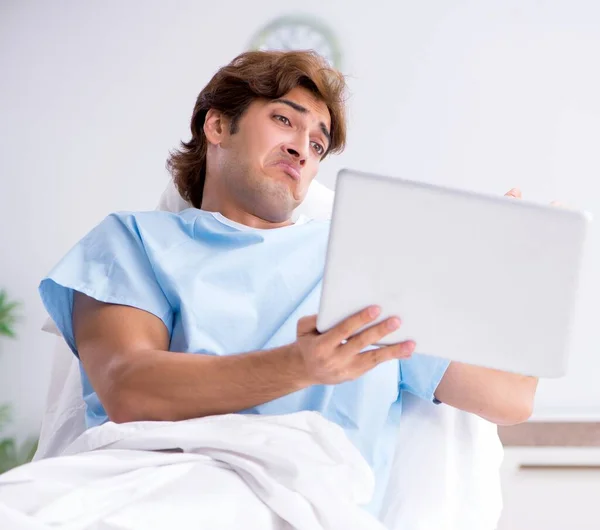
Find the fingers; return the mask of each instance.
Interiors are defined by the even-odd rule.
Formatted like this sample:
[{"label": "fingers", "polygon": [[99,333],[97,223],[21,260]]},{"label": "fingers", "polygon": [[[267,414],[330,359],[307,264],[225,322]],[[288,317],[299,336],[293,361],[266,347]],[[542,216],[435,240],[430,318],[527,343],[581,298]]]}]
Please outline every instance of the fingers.
[{"label": "fingers", "polygon": [[324,334],[327,341],[331,341],[331,345],[334,346],[338,345],[358,331],[359,329],[373,321],[379,316],[381,309],[377,306],[371,306],[351,316]]},{"label": "fingers", "polygon": [[504,195],[506,196],[515,198],[520,199],[522,198],[522,194],[520,189],[518,188],[513,188],[508,192]]},{"label": "fingers", "polygon": [[414,351],[416,346],[414,341],[406,341],[404,342],[371,350],[370,350],[355,357],[355,368],[359,373],[360,376],[365,372],[373,368],[383,362],[396,359],[405,359],[410,357]]},{"label": "fingers", "polygon": [[395,331],[401,326],[400,318],[394,317],[385,320],[378,324],[370,327],[348,340],[348,341],[345,345],[341,347],[342,352],[348,354],[357,354],[365,348],[371,345],[378,343],[384,337]]},{"label": "fingers", "polygon": [[[522,194],[520,189],[518,188],[514,188],[505,194],[505,196],[510,197],[521,199],[522,198]],[[551,201],[551,206],[563,208],[568,208],[565,204],[558,201]]]},{"label": "fingers", "polygon": [[297,325],[297,332],[298,336],[312,334],[317,331],[317,315],[311,315],[299,319]]},{"label": "fingers", "polygon": [[[505,196],[520,199],[522,198],[522,194],[520,189],[518,188],[514,188],[505,194]],[[568,207],[566,205],[558,201],[552,201],[551,206],[564,208]]]}]

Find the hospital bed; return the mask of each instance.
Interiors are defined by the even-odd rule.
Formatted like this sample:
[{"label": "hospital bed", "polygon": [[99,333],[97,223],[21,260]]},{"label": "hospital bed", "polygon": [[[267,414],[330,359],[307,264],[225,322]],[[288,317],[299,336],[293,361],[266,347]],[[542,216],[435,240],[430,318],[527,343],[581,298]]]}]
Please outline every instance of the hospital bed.
[{"label": "hospital bed", "polygon": [[[502,458],[502,450],[495,426],[478,417],[449,407],[425,402],[407,394],[403,398],[403,416],[389,485],[380,518],[385,528],[408,530],[491,530],[495,528],[501,511],[501,500],[499,470]],[[43,419],[38,449],[33,463],[63,454],[85,431],[84,413],[78,360],[74,357],[52,322],[48,320],[44,325],[44,331],[57,334],[46,409]],[[295,213],[295,217],[301,214],[317,219],[328,219],[331,215],[334,193],[316,181],[311,184],[306,200]],[[189,207],[170,182],[159,200],[158,209],[176,212]],[[2,513],[2,486],[0,482],[0,522]],[[238,487],[232,478],[231,488]]]}]

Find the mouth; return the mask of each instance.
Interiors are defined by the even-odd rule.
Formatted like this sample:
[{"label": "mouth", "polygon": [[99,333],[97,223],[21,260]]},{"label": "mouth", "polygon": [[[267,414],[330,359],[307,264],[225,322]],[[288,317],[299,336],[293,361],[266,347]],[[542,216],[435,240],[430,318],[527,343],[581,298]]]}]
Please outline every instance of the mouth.
[{"label": "mouth", "polygon": [[301,177],[300,172],[297,168],[293,165],[284,161],[280,161],[275,165],[280,168],[289,176],[294,180],[299,181]]}]

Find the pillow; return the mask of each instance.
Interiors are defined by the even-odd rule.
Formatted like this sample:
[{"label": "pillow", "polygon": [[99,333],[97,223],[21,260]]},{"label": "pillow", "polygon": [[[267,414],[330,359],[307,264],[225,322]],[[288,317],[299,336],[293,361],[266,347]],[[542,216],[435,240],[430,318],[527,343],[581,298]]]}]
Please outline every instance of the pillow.
[{"label": "pillow", "polygon": [[[326,220],[331,218],[334,196],[334,192],[319,182],[314,180],[310,186],[306,197],[302,204],[293,212],[292,220],[296,221],[300,215],[317,220]],[[173,182],[169,181],[168,185],[161,195],[157,209],[176,213],[192,206],[182,198],[176,188]]]}]

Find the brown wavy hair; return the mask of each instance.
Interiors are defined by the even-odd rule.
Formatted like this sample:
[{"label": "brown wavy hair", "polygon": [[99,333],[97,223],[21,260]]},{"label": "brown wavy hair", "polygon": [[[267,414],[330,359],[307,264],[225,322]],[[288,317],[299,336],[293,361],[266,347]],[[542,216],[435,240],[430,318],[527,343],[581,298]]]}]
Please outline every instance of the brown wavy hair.
[{"label": "brown wavy hair", "polygon": [[328,65],[322,57],[312,51],[273,52],[254,51],[241,54],[229,64],[218,71],[197,98],[191,121],[191,141],[181,142],[181,149],[171,152],[166,165],[181,196],[197,208],[201,208],[206,171],[207,142],[203,129],[208,110],[212,108],[221,112],[230,119],[230,133],[234,134],[237,130],[240,118],[253,100],[258,98],[277,99],[299,86],[307,89],[326,104],[331,116],[331,143],[323,158],[331,152],[340,152],[345,148],[346,136],[345,99],[346,85],[343,75]]}]

